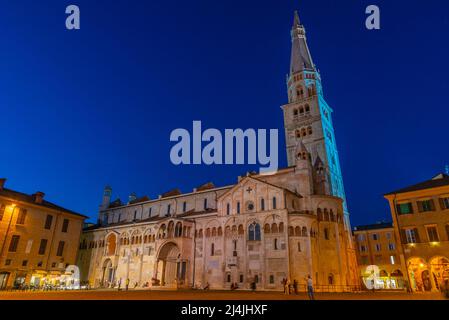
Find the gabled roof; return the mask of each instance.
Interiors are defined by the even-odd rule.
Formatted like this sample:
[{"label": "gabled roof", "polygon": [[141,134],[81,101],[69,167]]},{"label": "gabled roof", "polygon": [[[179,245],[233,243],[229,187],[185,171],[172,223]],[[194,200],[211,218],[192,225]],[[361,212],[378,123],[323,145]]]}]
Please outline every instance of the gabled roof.
[{"label": "gabled roof", "polygon": [[256,181],[270,186],[276,188],[294,195],[299,197],[303,197],[301,195],[291,191],[291,190],[285,188],[265,181],[261,179],[257,178],[253,176],[248,175],[248,176],[242,178],[238,183],[221,195],[217,198],[219,199],[238,188],[241,184],[245,183],[246,181],[251,179]]},{"label": "gabled roof", "polygon": [[34,205],[52,209],[54,210],[61,211],[78,216],[85,218],[89,218],[84,215],[62,207],[48,201],[44,200],[40,203],[36,203],[34,195],[30,195],[9,189],[4,188],[0,190],[0,196],[2,196],[14,200],[27,203]]},{"label": "gabled roof", "polygon": [[444,186],[449,185],[449,175],[442,173],[429,180],[424,181],[417,184],[384,194],[386,195],[390,195],[409,192],[428,189]]}]

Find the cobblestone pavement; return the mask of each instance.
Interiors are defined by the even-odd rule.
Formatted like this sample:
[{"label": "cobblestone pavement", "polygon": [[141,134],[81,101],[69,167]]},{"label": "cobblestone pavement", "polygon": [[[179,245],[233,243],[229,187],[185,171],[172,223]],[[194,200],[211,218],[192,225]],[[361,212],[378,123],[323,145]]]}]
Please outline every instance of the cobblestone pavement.
[{"label": "cobblestone pavement", "polygon": [[[21,292],[12,292],[0,291],[0,300],[307,300],[307,296],[304,292],[297,295],[287,295],[277,292],[272,292],[222,291],[182,290],[131,290],[127,291],[107,290],[83,290],[83,291]],[[437,293],[428,293],[410,294],[399,292],[365,292],[361,293],[316,293],[315,295],[317,300],[443,300],[442,295]]]}]

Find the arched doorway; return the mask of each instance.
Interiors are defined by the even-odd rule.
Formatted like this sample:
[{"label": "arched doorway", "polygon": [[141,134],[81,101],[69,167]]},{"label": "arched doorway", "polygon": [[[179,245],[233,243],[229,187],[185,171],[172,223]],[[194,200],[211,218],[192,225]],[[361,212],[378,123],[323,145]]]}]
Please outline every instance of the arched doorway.
[{"label": "arched doorway", "polygon": [[168,242],[162,246],[159,252],[157,262],[157,278],[159,279],[162,286],[173,287],[179,286],[184,284],[186,277],[186,268],[187,262],[181,259],[180,251],[177,245],[172,242]]},{"label": "arched doorway", "polygon": [[101,282],[103,287],[108,287],[113,283],[114,277],[114,271],[112,263],[113,262],[109,259],[108,259],[104,261],[103,266],[103,273],[102,280]]},{"label": "arched doorway", "polygon": [[410,278],[411,286],[412,289],[419,292],[430,291],[432,288],[430,276],[430,273],[428,269],[427,264],[424,259],[420,258],[410,258],[408,264],[408,270]]},{"label": "arched doorway", "polygon": [[431,275],[433,278],[435,285],[436,289],[439,290],[444,283],[445,280],[449,280],[449,259],[446,258],[441,256],[433,257],[430,261]]}]

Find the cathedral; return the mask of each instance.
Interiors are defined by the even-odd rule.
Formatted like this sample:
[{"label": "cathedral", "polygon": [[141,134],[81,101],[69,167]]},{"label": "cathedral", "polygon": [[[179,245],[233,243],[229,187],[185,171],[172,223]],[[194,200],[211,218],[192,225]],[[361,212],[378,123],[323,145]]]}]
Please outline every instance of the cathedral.
[{"label": "cathedral", "polygon": [[217,187],[210,183],[199,186],[186,194],[176,189],[161,195],[155,200],[131,194],[127,203],[111,199],[111,187],[105,187],[97,224],[86,228],[82,233],[78,260],[82,281],[95,288],[125,286],[144,288],[195,288],[228,289],[233,288],[280,291],[285,278],[304,290],[308,275],[312,278],[316,289],[325,288],[341,291],[358,284],[357,262],[351,238],[351,230],[331,115],[332,111],[324,98],[320,75],[314,64],[307,43],[305,30],[295,11],[291,35],[292,44],[290,69],[287,79],[288,103],[282,106],[286,139],[288,166],[271,175],[251,173],[237,178],[234,185]]}]

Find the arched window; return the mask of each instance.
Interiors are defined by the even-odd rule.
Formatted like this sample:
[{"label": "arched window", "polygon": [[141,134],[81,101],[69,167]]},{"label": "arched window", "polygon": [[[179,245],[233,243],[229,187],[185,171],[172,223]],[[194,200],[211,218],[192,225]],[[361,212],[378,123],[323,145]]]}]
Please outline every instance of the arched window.
[{"label": "arched window", "polygon": [[258,223],[254,222],[255,223],[250,224],[248,228],[248,240],[251,241],[260,241],[261,239],[260,226]]},{"label": "arched window", "polygon": [[296,116],[298,115],[298,109],[294,109],[293,111],[293,115]]},{"label": "arched window", "polygon": [[307,228],[304,226],[302,229],[302,236],[307,237],[308,233],[307,232]]},{"label": "arched window", "polygon": [[206,237],[210,237],[211,233],[211,232],[210,228],[207,228],[206,231]]},{"label": "arched window", "polygon": [[239,235],[243,235],[244,234],[244,230],[243,225],[239,225],[238,228],[238,233]]},{"label": "arched window", "polygon": [[301,136],[303,136],[303,137],[307,135],[306,130],[307,129],[303,128],[301,130]]},{"label": "arched window", "polygon": [[264,233],[269,234],[270,232],[270,226],[268,223],[264,225]]},{"label": "arched window", "polygon": [[261,211],[264,211],[265,209],[265,203],[264,198],[261,198],[261,202],[260,203],[261,207]]},{"label": "arched window", "polygon": [[284,226],[283,222],[280,222],[279,225],[279,231],[280,233],[284,232]]},{"label": "arched window", "polygon": [[276,223],[273,223],[271,227],[271,232],[274,233],[278,233],[278,227]]},{"label": "arched window", "polygon": [[223,234],[222,227],[219,227],[217,232],[218,236],[222,236]]},{"label": "arched window", "polygon": [[172,221],[170,221],[168,225],[167,233],[169,238],[172,238],[173,237],[174,227],[174,222]]},{"label": "arched window", "polygon": [[198,233],[198,237],[201,238],[203,237],[203,231],[201,228]]},{"label": "arched window", "polygon": [[300,138],[301,137],[301,133],[300,130],[296,130],[295,132],[296,138]]},{"label": "arched window", "polygon": [[309,126],[307,129],[307,131],[308,135],[312,135],[313,133],[312,127]]},{"label": "arched window", "polygon": [[226,210],[226,214],[229,215],[230,215],[230,203],[227,203]]},{"label": "arched window", "polygon": [[329,215],[327,209],[324,209],[324,219],[325,221],[329,221]]},{"label": "arched window", "polygon": [[289,226],[288,229],[288,235],[290,236],[294,236],[294,228],[291,226]]},{"label": "arched window", "polygon": [[301,236],[301,228],[298,226],[296,226],[295,229],[295,236]]},{"label": "arched window", "polygon": [[333,222],[335,222],[335,216],[332,209],[330,209],[330,220]]},{"label": "arched window", "polygon": [[237,202],[237,214],[240,214],[240,202]]},{"label": "arched window", "polygon": [[216,237],[217,235],[217,231],[216,227],[213,227],[212,230],[212,237]]},{"label": "arched window", "polygon": [[182,226],[181,222],[179,222],[176,224],[175,231],[175,237],[181,237],[182,235]]},{"label": "arched window", "polygon": [[320,207],[319,209],[318,207],[317,212],[318,221],[322,221],[322,211]]},{"label": "arched window", "polygon": [[276,197],[273,197],[272,201],[273,203],[273,209],[276,209],[277,205],[276,201]]},{"label": "arched window", "polygon": [[305,112],[308,113],[310,112],[310,107],[307,103],[305,106]]},{"label": "arched window", "polygon": [[300,114],[303,115],[304,113],[304,108],[301,107],[300,110]]}]

